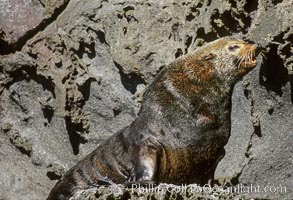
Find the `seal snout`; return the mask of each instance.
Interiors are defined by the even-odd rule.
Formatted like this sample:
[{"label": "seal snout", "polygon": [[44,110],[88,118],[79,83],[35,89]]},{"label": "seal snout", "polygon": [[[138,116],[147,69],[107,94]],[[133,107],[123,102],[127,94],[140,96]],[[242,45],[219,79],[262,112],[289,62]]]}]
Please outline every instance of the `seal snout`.
[{"label": "seal snout", "polygon": [[242,53],[241,51],[240,60],[240,66],[246,68],[254,68],[256,65],[256,52],[258,47],[256,43],[252,42],[246,42],[244,45]]},{"label": "seal snout", "polygon": [[256,58],[257,44],[253,43],[254,44],[250,44],[251,46],[249,51],[248,52],[249,55],[248,62],[249,67],[255,67],[256,65]]}]

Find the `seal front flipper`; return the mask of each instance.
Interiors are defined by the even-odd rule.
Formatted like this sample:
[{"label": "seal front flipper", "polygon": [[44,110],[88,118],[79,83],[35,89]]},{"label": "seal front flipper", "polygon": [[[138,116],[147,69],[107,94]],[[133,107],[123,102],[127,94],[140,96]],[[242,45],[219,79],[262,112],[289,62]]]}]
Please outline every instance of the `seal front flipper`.
[{"label": "seal front flipper", "polygon": [[214,163],[209,169],[207,172],[207,181],[205,181],[209,184],[208,185],[213,187],[214,185],[214,175],[219,162],[220,162],[225,155],[225,153],[226,153],[224,148],[220,150],[219,151],[217,157],[214,162]]},{"label": "seal front flipper", "polygon": [[73,193],[76,188],[76,182],[73,176],[71,175],[74,169],[74,168],[69,171],[59,180],[51,191],[47,199],[48,200],[67,200],[71,197]]},{"label": "seal front flipper", "polygon": [[138,158],[136,168],[136,172],[134,180],[130,183],[147,184],[154,184],[159,180],[156,180],[157,174],[158,172],[159,160],[161,152],[161,146],[157,141],[155,138],[150,137],[140,142],[138,153]]}]

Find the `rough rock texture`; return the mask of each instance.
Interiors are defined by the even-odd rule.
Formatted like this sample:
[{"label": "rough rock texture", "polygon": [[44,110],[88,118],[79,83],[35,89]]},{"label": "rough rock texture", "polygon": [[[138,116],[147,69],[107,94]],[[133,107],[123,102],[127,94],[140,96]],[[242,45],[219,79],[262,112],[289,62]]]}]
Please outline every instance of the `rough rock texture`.
[{"label": "rough rock texture", "polygon": [[79,159],[83,157],[96,147],[99,143],[120,129],[128,125],[134,119],[139,107],[144,89],[161,69],[176,58],[193,50],[204,43],[226,35],[238,35],[246,37],[260,44],[262,51],[257,68],[247,75],[242,82],[236,85],[233,96],[232,127],[231,137],[226,149],[226,155],[217,168],[216,175],[219,184],[233,185],[237,184],[282,187],[286,187],[286,192],[265,192],[246,195],[256,198],[289,199],[293,196],[292,186],[293,156],[293,45],[293,1],[259,0],[250,2],[233,0],[215,1],[206,0],[162,1],[125,0],[79,1],[75,0],[67,1],[28,1],[0,0],[1,9],[0,14],[0,160],[0,199],[41,199],[45,199],[57,179]]},{"label": "rough rock texture", "polygon": [[232,199],[245,199],[245,197],[238,195],[234,193],[230,193],[222,188],[212,188],[208,186],[201,187],[195,184],[176,186],[178,185],[166,184],[161,184],[155,187],[154,186],[142,187],[137,185],[127,188],[122,185],[103,186],[99,188],[93,188],[86,190],[76,192],[74,196],[70,200],[80,200],[89,199],[93,200],[102,199],[166,199],[170,200],[183,199],[203,199],[210,200],[219,199],[223,200]]},{"label": "rough rock texture", "polygon": [[26,43],[26,41],[45,28],[51,23],[55,21],[57,16],[63,11],[69,0],[42,0],[38,1],[34,0],[1,0],[0,3],[0,48],[1,52],[7,53],[11,53],[20,50],[22,46]]}]

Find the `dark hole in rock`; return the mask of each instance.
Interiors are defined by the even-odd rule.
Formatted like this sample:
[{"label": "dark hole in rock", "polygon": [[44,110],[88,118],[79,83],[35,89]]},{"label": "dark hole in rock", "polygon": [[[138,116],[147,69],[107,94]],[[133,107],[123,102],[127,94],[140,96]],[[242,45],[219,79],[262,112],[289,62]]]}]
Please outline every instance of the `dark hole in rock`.
[{"label": "dark hole in rock", "polygon": [[72,147],[72,148],[74,155],[78,155],[79,153],[79,145],[81,144],[85,144],[86,142],[86,140],[79,135],[78,132],[82,132],[83,131],[82,124],[75,124],[71,122],[70,118],[66,117],[65,118],[67,132],[69,136],[69,140]]},{"label": "dark hole in rock", "polygon": [[191,12],[190,14],[186,16],[186,21],[193,21],[191,20],[195,19],[195,17]]},{"label": "dark hole in rock", "polygon": [[105,44],[107,44],[105,34],[103,31],[99,30],[98,32],[97,30],[97,35],[100,43]]},{"label": "dark hole in rock", "polygon": [[47,176],[51,179],[49,180],[59,180],[62,176],[63,175],[59,175],[53,172],[47,172]]},{"label": "dark hole in rock", "polygon": [[52,118],[54,115],[54,110],[51,108],[44,108],[42,109],[44,117],[48,120],[49,124],[51,122]]},{"label": "dark hole in rock", "polygon": [[119,109],[113,109],[114,117],[118,116],[122,111],[122,110],[118,108]]},{"label": "dark hole in rock", "polygon": [[175,58],[177,58],[183,55],[183,52],[181,48],[178,48],[175,54]]},{"label": "dark hole in rock", "polygon": [[286,67],[284,65],[283,61],[277,53],[278,45],[273,44],[270,49],[266,57],[267,58],[261,66],[260,72],[260,76],[259,80],[260,84],[261,85],[265,87],[267,91],[274,91],[277,95],[281,96],[283,95],[282,86],[286,84],[289,80],[288,72]]},{"label": "dark hole in rock", "polygon": [[128,74],[124,73],[121,65],[114,61],[115,66],[116,66],[119,71],[119,72],[121,79],[122,84],[126,90],[127,90],[132,93],[130,94],[135,94],[135,93],[137,89],[137,85],[142,84],[146,85],[146,83],[143,78],[142,78],[138,75],[132,72]]},{"label": "dark hole in rock", "polygon": [[192,36],[187,35],[185,41],[185,54],[189,53],[188,52],[188,49],[190,46],[192,42],[192,38],[193,40]]},{"label": "dark hole in rock", "polygon": [[247,1],[244,7],[245,8],[243,9],[249,13],[253,12],[253,11],[257,10],[258,5],[258,1]]}]

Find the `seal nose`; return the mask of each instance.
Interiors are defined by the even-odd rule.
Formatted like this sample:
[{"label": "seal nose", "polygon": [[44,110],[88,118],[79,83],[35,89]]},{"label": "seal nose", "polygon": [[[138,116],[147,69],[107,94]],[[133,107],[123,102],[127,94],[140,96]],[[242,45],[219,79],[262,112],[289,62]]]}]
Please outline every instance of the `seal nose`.
[{"label": "seal nose", "polygon": [[259,45],[258,44],[251,40],[247,38],[244,38],[243,41],[244,41],[250,45],[251,45],[251,47],[254,51],[258,51],[259,47],[258,49]]}]

